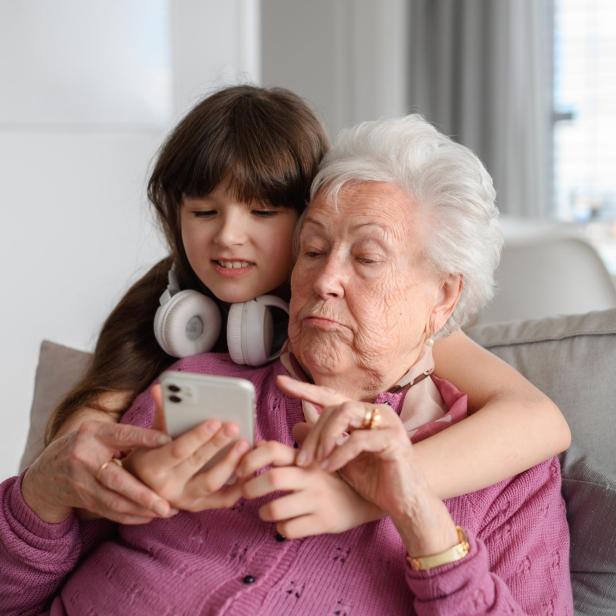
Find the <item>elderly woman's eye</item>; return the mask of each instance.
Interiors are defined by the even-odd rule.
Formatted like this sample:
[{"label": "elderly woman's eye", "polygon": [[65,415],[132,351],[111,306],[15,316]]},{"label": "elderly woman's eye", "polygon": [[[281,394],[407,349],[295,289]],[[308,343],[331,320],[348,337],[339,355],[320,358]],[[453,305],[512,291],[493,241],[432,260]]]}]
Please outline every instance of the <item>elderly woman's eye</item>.
[{"label": "elderly woman's eye", "polygon": [[310,258],[315,258],[321,255],[323,253],[315,250],[306,250],[305,252],[304,250],[304,255]]},{"label": "elderly woman's eye", "polygon": [[373,257],[361,256],[356,257],[356,258],[359,263],[367,265],[378,263],[378,259],[377,259]]}]

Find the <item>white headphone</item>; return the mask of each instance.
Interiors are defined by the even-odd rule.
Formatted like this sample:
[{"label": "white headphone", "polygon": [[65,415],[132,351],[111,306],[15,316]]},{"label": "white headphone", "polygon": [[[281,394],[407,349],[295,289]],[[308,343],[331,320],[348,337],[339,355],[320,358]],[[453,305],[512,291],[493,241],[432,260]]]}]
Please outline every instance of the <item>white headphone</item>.
[{"label": "white headphone", "polygon": [[[213,299],[193,290],[180,290],[174,264],[168,274],[168,285],[160,298],[160,306],[157,310],[154,320],[154,333],[157,341],[164,351],[172,356],[180,358],[206,352],[212,349],[219,336],[221,324],[221,316],[219,307]],[[280,350],[272,355],[272,346],[274,334],[273,320],[270,307],[281,309],[288,314],[288,304],[274,295],[263,295],[247,302],[231,305],[227,319],[227,343],[230,356],[235,363],[253,366],[259,366],[279,355]]]}]

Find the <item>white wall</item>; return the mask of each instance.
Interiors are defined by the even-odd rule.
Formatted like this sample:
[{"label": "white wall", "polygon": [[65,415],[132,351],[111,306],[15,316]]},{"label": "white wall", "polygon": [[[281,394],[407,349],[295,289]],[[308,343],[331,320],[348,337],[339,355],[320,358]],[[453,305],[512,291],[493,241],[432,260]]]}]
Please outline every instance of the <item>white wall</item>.
[{"label": "white wall", "polygon": [[101,0],[50,2],[0,0],[0,221],[0,259],[3,264],[0,310],[0,388],[4,397],[0,413],[0,478],[14,473],[25,441],[38,348],[43,337],[83,349],[91,349],[103,319],[131,281],[165,253],[151,221],[144,197],[147,168],[167,129],[204,93],[226,82],[258,79],[258,0],[217,1],[213,0]]}]

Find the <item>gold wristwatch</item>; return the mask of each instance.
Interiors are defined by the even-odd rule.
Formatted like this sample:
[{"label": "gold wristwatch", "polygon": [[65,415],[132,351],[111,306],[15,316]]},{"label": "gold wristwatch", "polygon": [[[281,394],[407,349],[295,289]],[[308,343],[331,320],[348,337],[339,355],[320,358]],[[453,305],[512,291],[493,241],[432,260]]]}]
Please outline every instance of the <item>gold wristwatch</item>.
[{"label": "gold wristwatch", "polygon": [[439,566],[457,561],[465,557],[471,549],[464,531],[461,527],[456,526],[456,530],[459,542],[451,548],[439,553],[431,555],[415,557],[407,556],[408,561],[412,569],[417,570],[425,570],[434,568]]}]

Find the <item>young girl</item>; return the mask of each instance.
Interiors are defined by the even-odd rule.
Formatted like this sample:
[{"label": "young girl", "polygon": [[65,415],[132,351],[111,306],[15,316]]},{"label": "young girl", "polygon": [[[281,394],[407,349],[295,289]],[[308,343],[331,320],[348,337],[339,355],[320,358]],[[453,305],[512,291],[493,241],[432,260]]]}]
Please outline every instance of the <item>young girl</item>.
[{"label": "young girl", "polygon": [[[224,319],[231,303],[247,301],[262,293],[273,293],[288,300],[287,280],[292,266],[292,239],[294,226],[305,205],[311,182],[329,143],[321,125],[301,99],[287,91],[241,86],[224,89],[202,101],[180,122],[163,147],[147,188],[170,248],[170,256],[156,265],[125,294],[104,325],[88,372],[54,413],[48,428],[48,443],[61,436],[70,440],[63,451],[73,462],[62,484],[76,495],[71,503],[120,522],[138,523],[169,512],[168,504],[115,464],[100,474],[100,461],[112,456],[79,446],[79,439],[96,437],[96,429],[106,433],[98,439],[110,452],[134,445],[85,420],[117,421],[139,393],[176,360],[160,348],[153,333],[153,319],[173,263],[181,290],[193,289],[216,299],[223,314],[223,326],[213,351],[226,351]],[[468,393],[472,417],[416,445],[417,459],[434,491],[443,499],[473,491],[514,475],[568,447],[570,431],[555,405],[511,368],[458,332],[434,343],[435,373]],[[143,437],[134,440],[151,447],[156,443]],[[326,525],[313,529],[315,534],[332,530]]]}]

